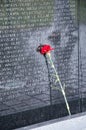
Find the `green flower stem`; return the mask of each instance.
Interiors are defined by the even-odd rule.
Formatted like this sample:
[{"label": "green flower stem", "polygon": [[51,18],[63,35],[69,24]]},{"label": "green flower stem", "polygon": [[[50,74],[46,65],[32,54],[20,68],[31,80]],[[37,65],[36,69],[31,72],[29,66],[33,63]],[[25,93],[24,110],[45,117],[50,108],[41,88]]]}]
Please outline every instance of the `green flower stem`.
[{"label": "green flower stem", "polygon": [[70,108],[68,103],[65,91],[64,92],[64,87],[62,85],[61,81],[57,72],[53,63],[50,53],[47,53],[46,56],[48,56],[51,66],[54,70],[57,82],[59,83],[61,90],[62,93],[65,101],[67,110],[69,115],[71,116]]}]

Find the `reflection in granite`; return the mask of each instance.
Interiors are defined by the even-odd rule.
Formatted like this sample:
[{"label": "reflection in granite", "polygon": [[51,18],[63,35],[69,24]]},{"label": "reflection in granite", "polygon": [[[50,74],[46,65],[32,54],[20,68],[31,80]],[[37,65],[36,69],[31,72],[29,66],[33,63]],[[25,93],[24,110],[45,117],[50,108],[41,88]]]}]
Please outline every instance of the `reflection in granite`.
[{"label": "reflection in granite", "polygon": [[[1,7],[0,11],[0,15],[2,15],[3,19],[0,16],[0,23],[1,27],[0,32],[0,85],[0,103],[5,106],[5,110],[2,106],[2,111],[0,111],[0,115],[4,115],[9,113],[13,113],[25,110],[27,110],[48,105],[51,103],[50,100],[54,103],[58,103],[59,101],[63,102],[64,100],[59,92],[51,89],[50,88],[49,78],[47,66],[44,57],[38,53],[37,54],[36,48],[41,44],[47,43],[51,45],[56,50],[52,52],[52,57],[53,61],[61,79],[62,83],[66,85],[66,90],[69,100],[73,98],[74,96],[78,95],[78,57],[78,52],[77,48],[78,44],[78,29],[76,17],[75,7],[76,9],[75,0],[71,4],[69,0],[57,0],[53,1],[43,2],[42,6],[40,2],[35,3],[35,1],[28,1],[27,4],[23,1],[17,1],[17,3],[9,0],[9,2],[3,1],[0,6]],[[47,7],[47,12],[45,9],[45,4]],[[31,5],[31,8],[27,7]],[[44,12],[41,11],[41,7],[42,9]],[[43,20],[42,18],[41,14],[43,16]],[[12,111],[9,110],[12,109]]]}]

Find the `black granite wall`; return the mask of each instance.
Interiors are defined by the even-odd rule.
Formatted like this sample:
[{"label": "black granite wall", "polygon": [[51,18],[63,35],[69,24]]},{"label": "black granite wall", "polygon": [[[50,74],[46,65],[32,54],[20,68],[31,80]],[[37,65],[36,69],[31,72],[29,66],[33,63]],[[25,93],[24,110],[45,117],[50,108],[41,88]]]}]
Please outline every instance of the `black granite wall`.
[{"label": "black granite wall", "polygon": [[[82,110],[81,107],[82,102],[81,97],[82,93],[80,88],[81,82],[82,73],[81,68],[81,61],[80,59],[81,55],[79,37],[80,33],[79,26],[80,19],[79,18],[79,12],[80,10],[79,5],[79,1],[73,0],[14,0],[0,0],[0,110],[1,128],[3,123],[4,119],[8,119],[13,118],[15,121],[14,115],[18,116],[18,113],[24,113],[24,112],[28,113],[32,110],[33,115],[31,119],[34,124],[39,120],[40,123],[39,116],[34,122],[34,113],[37,109],[37,111],[46,111],[46,108],[49,109],[49,119],[52,119],[50,115],[54,109],[55,104],[57,109],[59,105],[64,104],[64,100],[61,92],[57,90],[52,89],[52,85],[57,85],[59,88],[59,85],[55,83],[53,79],[51,67],[47,68],[47,65],[44,57],[36,51],[37,47],[41,44],[50,44],[55,50],[51,52],[52,59],[58,72],[60,78],[63,85],[65,84],[65,90],[72,114],[80,112]],[[57,113],[61,112],[59,117],[63,115],[67,115],[66,107],[62,110],[58,109]],[[28,124],[24,116],[23,125]],[[78,101],[74,105],[75,112],[73,110],[73,101]],[[16,127],[20,127],[22,120],[20,123]],[[50,107],[53,107],[51,112]],[[56,116],[52,118],[56,118],[59,116]],[[83,91],[85,92],[84,86]],[[45,114],[41,114],[44,115],[45,118]],[[13,127],[11,126],[9,129]]]}]

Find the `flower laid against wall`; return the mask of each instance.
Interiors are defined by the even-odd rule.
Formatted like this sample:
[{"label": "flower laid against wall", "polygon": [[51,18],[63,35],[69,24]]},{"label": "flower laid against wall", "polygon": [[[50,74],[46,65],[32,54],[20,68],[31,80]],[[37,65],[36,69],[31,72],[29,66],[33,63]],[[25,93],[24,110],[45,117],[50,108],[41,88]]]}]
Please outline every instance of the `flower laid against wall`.
[{"label": "flower laid against wall", "polygon": [[[37,51],[41,53],[45,58],[48,58],[46,59],[50,61],[49,62],[55,74],[56,81],[55,82],[55,83],[58,82],[60,86],[60,89],[57,87],[57,90],[60,90],[62,94],[64,98],[67,110],[69,115],[71,115],[70,109],[67,99],[65,91],[65,88],[63,86],[59,76],[54,65],[52,60],[51,53],[50,52],[55,49],[53,48],[49,45],[47,44],[43,44],[45,45],[40,45],[37,49]],[[55,87],[55,89],[56,89],[56,88]]]}]

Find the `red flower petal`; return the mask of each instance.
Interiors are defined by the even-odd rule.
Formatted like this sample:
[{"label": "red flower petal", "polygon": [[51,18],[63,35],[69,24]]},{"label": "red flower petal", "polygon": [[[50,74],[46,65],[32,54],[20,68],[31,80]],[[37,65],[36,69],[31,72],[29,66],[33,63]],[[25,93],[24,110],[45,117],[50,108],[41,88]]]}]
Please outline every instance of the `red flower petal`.
[{"label": "red flower petal", "polygon": [[44,55],[45,54],[51,51],[52,50],[53,50],[55,49],[50,46],[51,45],[46,45],[46,44],[40,47],[40,53]]}]

